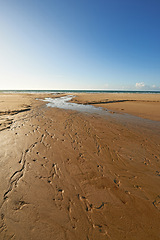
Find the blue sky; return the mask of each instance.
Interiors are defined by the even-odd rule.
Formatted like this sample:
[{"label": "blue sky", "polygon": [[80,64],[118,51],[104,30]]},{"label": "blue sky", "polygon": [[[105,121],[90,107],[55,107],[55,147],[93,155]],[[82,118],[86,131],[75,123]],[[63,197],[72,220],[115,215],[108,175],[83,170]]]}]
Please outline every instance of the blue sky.
[{"label": "blue sky", "polygon": [[0,89],[85,89],[148,90],[160,90],[160,0],[50,0],[9,0],[5,1],[0,0]]}]

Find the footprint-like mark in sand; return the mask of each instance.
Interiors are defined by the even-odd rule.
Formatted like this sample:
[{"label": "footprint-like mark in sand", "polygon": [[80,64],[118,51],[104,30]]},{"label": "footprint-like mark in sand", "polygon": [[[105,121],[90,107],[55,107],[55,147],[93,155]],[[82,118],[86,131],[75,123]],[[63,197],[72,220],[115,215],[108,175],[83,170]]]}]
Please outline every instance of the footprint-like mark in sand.
[{"label": "footprint-like mark in sand", "polygon": [[85,211],[89,212],[87,211],[92,211],[92,204],[90,204],[88,200],[85,196],[81,196],[79,193],[77,196],[78,198],[83,204],[85,208]]},{"label": "footprint-like mark in sand", "polygon": [[88,199],[84,196],[82,196],[79,194],[77,195],[79,200],[81,200],[81,201],[85,207],[85,211],[87,212],[87,217],[89,222],[93,228],[97,228],[100,233],[107,236],[108,237],[109,237],[108,232],[107,233],[108,229],[107,224],[101,223],[101,221],[98,225],[96,222],[96,225],[92,219],[91,215],[88,213],[92,213],[92,210],[101,211],[105,206],[105,205],[109,204],[107,202],[103,202],[98,206],[94,206],[90,203],[89,203]]},{"label": "footprint-like mark in sand", "polygon": [[73,208],[75,208],[75,202],[73,202],[70,198],[69,200],[67,209],[68,211],[68,213],[72,227],[72,229],[76,230],[78,221],[79,221],[77,217],[74,213]]},{"label": "footprint-like mark in sand", "polygon": [[147,165],[151,164],[150,163],[150,160],[146,158],[145,159],[144,164]]},{"label": "footprint-like mark in sand", "polygon": [[120,184],[120,180],[117,178],[116,179],[115,177],[114,182],[119,188]]},{"label": "footprint-like mark in sand", "polygon": [[[56,177],[57,178],[59,179],[60,177],[60,170],[56,163],[53,163],[48,177],[48,179],[47,177],[48,181],[47,179],[48,183],[52,184],[52,183]],[[61,192],[60,190],[59,192]]]},{"label": "footprint-like mark in sand", "polygon": [[102,175],[103,177],[103,166],[99,164],[97,165],[98,173],[99,171]]},{"label": "footprint-like mark in sand", "polygon": [[57,207],[57,209],[58,207],[60,211],[62,208],[64,197],[64,190],[60,187],[56,186],[55,196],[54,196],[53,200],[55,203]]},{"label": "footprint-like mark in sand", "polygon": [[153,204],[160,212],[160,196],[159,194],[153,202]]},{"label": "footprint-like mark in sand", "polygon": [[160,171],[156,171],[156,175],[159,176],[160,176]]},{"label": "footprint-like mark in sand", "polygon": [[19,210],[24,209],[22,208],[30,203],[28,203],[22,200],[18,200],[20,201],[15,201],[14,204],[14,210]]}]

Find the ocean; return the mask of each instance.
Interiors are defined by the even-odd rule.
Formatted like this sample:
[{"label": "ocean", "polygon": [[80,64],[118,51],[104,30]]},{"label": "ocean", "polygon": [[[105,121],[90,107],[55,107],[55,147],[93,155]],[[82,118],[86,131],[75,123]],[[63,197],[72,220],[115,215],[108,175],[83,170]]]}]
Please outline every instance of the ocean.
[{"label": "ocean", "polygon": [[134,91],[118,90],[0,90],[0,93],[132,93],[149,94],[160,94],[160,91]]}]

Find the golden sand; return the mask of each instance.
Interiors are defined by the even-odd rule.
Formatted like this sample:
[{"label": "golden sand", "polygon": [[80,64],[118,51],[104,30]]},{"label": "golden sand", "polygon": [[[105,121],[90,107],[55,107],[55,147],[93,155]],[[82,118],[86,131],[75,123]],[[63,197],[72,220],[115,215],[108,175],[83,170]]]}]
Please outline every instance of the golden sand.
[{"label": "golden sand", "polygon": [[[160,126],[159,122],[142,119],[136,121],[131,118],[121,119],[121,115],[117,118],[113,115],[107,117],[54,108],[47,108],[44,102],[35,100],[50,95],[19,94],[8,95],[0,94],[0,170],[0,239],[28,240],[32,239],[37,240],[41,239],[50,240],[80,240],[84,239],[95,240],[111,239],[116,240],[128,239],[126,240],[158,240],[160,235],[160,149]],[[151,99],[138,94],[135,101],[120,102],[116,100],[124,100],[126,96],[115,95],[109,96],[91,94],[87,95],[79,94],[73,101],[86,103],[108,101],[113,100],[117,103],[99,103],[98,106],[110,107],[111,111],[121,111],[134,114],[146,118],[160,120],[158,108],[159,103],[158,96],[152,95]],[[150,104],[155,106],[156,111],[149,115],[148,110]],[[127,94],[127,99],[133,100],[133,96]],[[141,103],[147,106],[145,111]],[[135,108],[130,109],[133,103]]]},{"label": "golden sand", "polygon": [[81,93],[72,100],[72,102],[80,103],[85,104],[92,104],[92,105],[106,108],[109,110],[113,111],[113,110],[120,113],[126,113],[145,118],[153,120],[160,121],[160,94],[145,94],[125,93],[97,93],[93,94],[87,93]]}]

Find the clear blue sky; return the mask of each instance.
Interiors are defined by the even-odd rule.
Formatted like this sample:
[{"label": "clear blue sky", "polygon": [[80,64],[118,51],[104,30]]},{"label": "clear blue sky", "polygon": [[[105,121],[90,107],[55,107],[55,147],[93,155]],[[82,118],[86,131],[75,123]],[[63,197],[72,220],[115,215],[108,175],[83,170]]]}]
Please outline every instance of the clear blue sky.
[{"label": "clear blue sky", "polygon": [[152,90],[160,90],[160,0],[13,0],[0,0],[0,89],[101,89]]}]

